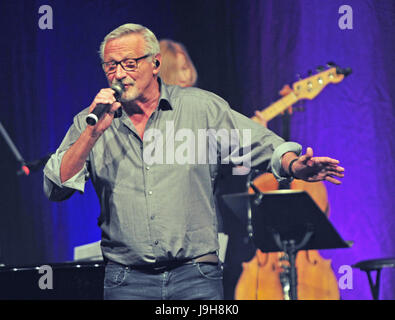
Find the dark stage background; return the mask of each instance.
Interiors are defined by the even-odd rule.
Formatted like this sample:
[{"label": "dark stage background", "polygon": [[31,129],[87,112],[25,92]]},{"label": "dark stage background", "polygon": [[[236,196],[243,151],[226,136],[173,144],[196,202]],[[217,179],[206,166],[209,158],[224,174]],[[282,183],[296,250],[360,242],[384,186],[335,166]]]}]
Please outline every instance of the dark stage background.
[{"label": "dark stage background", "polygon": [[[235,110],[250,117],[256,109],[262,109],[279,98],[278,92],[284,84],[295,82],[297,73],[306,76],[307,71],[332,60],[343,67],[352,67],[353,73],[340,84],[329,85],[315,100],[305,102],[305,112],[295,112],[291,121],[291,139],[314,149],[317,155],[327,155],[339,159],[347,171],[342,186],[327,185],[330,204],[330,219],[344,239],[356,242],[351,249],[321,251],[322,256],[331,260],[336,276],[340,278],[339,268],[343,265],[351,265],[361,260],[395,256],[394,168],[395,36],[395,0],[334,0],[188,1],[86,1],[62,0],[52,1],[2,0],[0,4],[1,55],[0,64],[1,121],[26,161],[38,159],[55,150],[60,143],[75,114],[89,105],[99,89],[107,86],[97,53],[102,38],[115,27],[128,22],[140,23],[150,28],[158,37],[175,39],[186,45],[199,73],[198,86],[218,94],[227,100]],[[0,222],[0,259],[5,265],[72,261],[74,246],[100,240],[100,231],[97,225],[99,205],[90,182],[84,195],[76,194],[67,202],[50,204],[42,192],[42,171],[26,177],[16,177],[17,166],[14,156],[0,137],[1,165]],[[352,287],[341,291],[342,299],[372,299],[366,275],[354,269]],[[382,272],[381,299],[395,299],[395,270],[387,269]],[[38,25],[40,5],[49,4],[53,10],[53,30],[41,30]],[[344,4],[351,6],[353,13],[353,30],[339,29],[339,7]],[[281,134],[281,119],[275,119],[268,124],[276,133]]]}]

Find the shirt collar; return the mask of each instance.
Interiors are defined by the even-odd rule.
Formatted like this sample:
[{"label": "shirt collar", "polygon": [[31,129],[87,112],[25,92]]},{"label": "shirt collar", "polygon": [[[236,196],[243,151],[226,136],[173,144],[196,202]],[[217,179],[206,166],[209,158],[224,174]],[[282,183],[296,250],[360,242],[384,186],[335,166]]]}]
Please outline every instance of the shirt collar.
[{"label": "shirt collar", "polygon": [[167,87],[163,82],[160,77],[158,77],[158,81],[160,90],[160,95],[158,109],[167,110],[173,110],[173,108],[170,102],[169,91],[168,93]]}]

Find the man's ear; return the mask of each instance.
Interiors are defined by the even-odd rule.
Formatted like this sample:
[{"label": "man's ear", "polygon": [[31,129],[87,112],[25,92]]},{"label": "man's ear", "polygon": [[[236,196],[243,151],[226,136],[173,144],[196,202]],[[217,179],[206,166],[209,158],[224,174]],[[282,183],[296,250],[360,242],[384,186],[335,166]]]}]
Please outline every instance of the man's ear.
[{"label": "man's ear", "polygon": [[154,75],[157,75],[159,73],[161,62],[161,55],[159,54],[157,54],[153,60],[153,65],[154,69],[153,71]]}]

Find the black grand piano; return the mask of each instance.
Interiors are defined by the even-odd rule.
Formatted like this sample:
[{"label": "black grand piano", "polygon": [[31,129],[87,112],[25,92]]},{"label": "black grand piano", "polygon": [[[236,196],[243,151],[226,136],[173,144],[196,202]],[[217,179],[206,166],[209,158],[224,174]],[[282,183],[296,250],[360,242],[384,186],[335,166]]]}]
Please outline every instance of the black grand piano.
[{"label": "black grand piano", "polygon": [[[47,263],[40,265],[18,266],[0,266],[0,300],[103,300],[104,261],[88,261],[56,263]],[[52,289],[47,286],[40,285],[40,278],[49,274],[44,271],[50,267],[52,271],[52,281],[51,285]]]}]

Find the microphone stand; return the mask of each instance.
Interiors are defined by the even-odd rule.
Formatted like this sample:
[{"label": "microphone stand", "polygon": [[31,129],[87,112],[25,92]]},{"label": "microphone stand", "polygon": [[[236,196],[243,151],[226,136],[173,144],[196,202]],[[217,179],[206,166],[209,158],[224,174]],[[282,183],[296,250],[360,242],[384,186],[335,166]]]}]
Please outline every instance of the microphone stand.
[{"label": "microphone stand", "polygon": [[[40,170],[46,163],[49,159],[53,153],[50,153],[43,157],[39,159],[30,162],[26,162],[23,158],[4,127],[0,121],[0,133],[3,137],[7,144],[10,149],[14,155],[20,166],[17,172],[18,177],[22,175],[28,176],[31,172]],[[5,264],[2,259],[3,259],[1,249],[0,252],[0,268],[5,266]]]},{"label": "microphone stand", "polygon": [[8,134],[6,130],[0,122],[0,132],[9,147],[14,155],[16,159],[20,164],[20,169],[17,173],[18,175],[22,175],[23,174],[28,175],[30,172],[29,168],[26,166],[26,162],[25,161],[12,141]]},{"label": "microphone stand", "polygon": [[37,171],[41,169],[46,163],[49,159],[52,154],[53,153],[50,153],[39,159],[30,162],[26,162],[23,158],[15,145],[9,136],[6,130],[3,126],[1,122],[0,123],[0,132],[18,162],[19,162],[20,166],[19,170],[17,171],[17,175],[20,176],[20,175],[24,175],[28,176],[32,171]]}]

